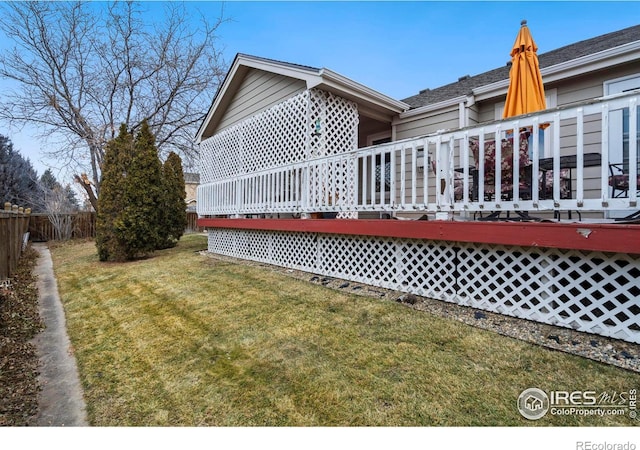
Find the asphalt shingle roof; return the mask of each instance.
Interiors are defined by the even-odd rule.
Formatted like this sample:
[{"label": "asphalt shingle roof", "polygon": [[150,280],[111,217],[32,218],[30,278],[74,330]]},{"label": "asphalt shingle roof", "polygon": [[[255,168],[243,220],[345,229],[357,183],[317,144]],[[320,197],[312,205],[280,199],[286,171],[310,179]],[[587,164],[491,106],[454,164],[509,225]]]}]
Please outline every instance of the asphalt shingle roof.
[{"label": "asphalt shingle roof", "polygon": [[241,53],[238,53],[236,58],[243,57],[258,60],[265,62],[272,63],[276,63],[276,64],[293,68],[301,69],[318,73],[322,70],[315,67],[287,62],[258,56]]},{"label": "asphalt shingle roof", "polygon": [[[541,68],[555,65],[570,60],[616,47],[631,42],[640,40],[640,24],[631,27],[578,42],[538,55],[539,64]],[[470,77],[464,77],[457,81],[434,89],[425,89],[418,94],[401,100],[410,105],[412,109],[469,94],[472,89],[509,78],[509,64],[499,68]]]}]

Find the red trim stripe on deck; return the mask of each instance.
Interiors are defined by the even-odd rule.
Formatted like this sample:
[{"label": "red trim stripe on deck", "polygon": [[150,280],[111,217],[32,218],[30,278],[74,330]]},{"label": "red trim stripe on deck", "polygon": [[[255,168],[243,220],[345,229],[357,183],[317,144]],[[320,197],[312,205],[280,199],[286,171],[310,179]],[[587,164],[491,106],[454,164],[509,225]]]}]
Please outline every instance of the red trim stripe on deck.
[{"label": "red trim stripe on deck", "polygon": [[200,218],[197,224],[202,227],[214,228],[302,232],[309,232],[329,234],[357,235],[480,243],[516,246],[556,248],[635,254],[640,254],[640,225],[628,224],[562,223],[548,222],[494,222],[472,221],[467,222],[447,221],[368,220],[324,219],[244,219]]}]

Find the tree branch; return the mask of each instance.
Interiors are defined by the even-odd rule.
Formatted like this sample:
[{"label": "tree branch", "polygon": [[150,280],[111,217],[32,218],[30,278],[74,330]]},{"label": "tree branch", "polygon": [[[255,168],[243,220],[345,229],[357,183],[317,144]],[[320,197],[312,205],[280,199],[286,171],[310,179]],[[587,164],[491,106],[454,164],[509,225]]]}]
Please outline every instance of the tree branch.
[{"label": "tree branch", "polygon": [[201,16],[200,22],[194,21],[185,4],[168,3],[161,21],[151,22],[152,15],[143,10],[150,4],[131,2],[114,2],[108,5],[92,2],[13,2],[0,5],[0,27],[14,44],[11,51],[0,53],[0,76],[16,81],[19,88],[0,97],[0,118],[19,124],[37,124],[42,136],[57,136],[64,144],[55,153],[83,169],[82,181],[91,172],[91,194],[99,195],[100,176],[106,142],[114,137],[121,123],[134,132],[146,118],[162,152],[174,151],[188,158],[195,154],[192,139],[212,100],[226,70],[217,46],[217,29],[226,21],[222,16],[211,24]]}]

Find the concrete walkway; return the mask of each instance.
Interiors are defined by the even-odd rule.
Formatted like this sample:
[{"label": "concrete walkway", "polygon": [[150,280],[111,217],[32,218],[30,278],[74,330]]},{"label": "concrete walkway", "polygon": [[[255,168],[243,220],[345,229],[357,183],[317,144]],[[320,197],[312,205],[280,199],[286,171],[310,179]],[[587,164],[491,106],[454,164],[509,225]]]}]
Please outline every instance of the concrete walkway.
[{"label": "concrete walkway", "polygon": [[87,426],[86,407],[83,397],[83,392],[79,381],[76,363],[72,348],[66,330],[66,324],[64,312],[59,296],[50,253],[45,244],[32,244],[40,255],[35,271],[39,296],[39,303],[40,313],[46,328],[34,338],[33,342],[36,347],[40,362],[40,370],[39,381],[42,388],[38,400],[39,412],[35,419],[35,426]]}]

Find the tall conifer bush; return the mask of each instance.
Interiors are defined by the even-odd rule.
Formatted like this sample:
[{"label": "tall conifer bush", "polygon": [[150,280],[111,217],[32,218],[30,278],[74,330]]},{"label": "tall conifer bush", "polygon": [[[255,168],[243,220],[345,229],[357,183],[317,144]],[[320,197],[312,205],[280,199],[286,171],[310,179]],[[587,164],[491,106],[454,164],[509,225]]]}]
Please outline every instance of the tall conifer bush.
[{"label": "tall conifer bush", "polygon": [[122,124],[118,136],[107,143],[102,168],[102,176],[101,193],[98,203],[96,226],[96,243],[99,259],[103,261],[118,261],[125,260],[127,256],[125,244],[118,238],[116,231],[116,224],[120,223],[126,190],[125,182],[127,178],[129,167],[134,151],[134,138],[127,130],[126,125]]},{"label": "tall conifer bush", "polygon": [[154,136],[145,121],[135,138],[122,124],[118,137],[108,143],[103,164],[103,175],[97,220],[96,241],[100,261],[124,261],[147,255],[157,249],[173,247],[181,237],[186,226],[185,184],[181,158],[172,151],[164,165],[160,162]]},{"label": "tall conifer bush", "polygon": [[7,136],[0,135],[0,205],[9,202],[26,208],[31,207],[34,213],[42,211],[41,202],[41,195],[38,184],[38,177],[29,160],[22,157],[20,153],[14,149],[13,144]]},{"label": "tall conifer bush", "polygon": [[164,189],[162,215],[163,217],[160,232],[162,239],[160,244],[160,248],[167,248],[174,247],[183,234],[187,224],[184,175],[181,158],[175,152],[171,152],[168,156],[163,166]]},{"label": "tall conifer bush", "polygon": [[145,120],[134,141],[135,151],[128,168],[125,183],[125,192],[121,219],[115,225],[115,230],[118,237],[125,246],[127,259],[131,259],[148,254],[160,247],[161,237],[160,229],[162,221],[163,187],[162,165],[159,159],[154,136]]}]

